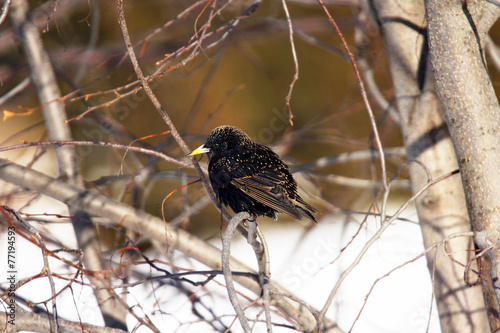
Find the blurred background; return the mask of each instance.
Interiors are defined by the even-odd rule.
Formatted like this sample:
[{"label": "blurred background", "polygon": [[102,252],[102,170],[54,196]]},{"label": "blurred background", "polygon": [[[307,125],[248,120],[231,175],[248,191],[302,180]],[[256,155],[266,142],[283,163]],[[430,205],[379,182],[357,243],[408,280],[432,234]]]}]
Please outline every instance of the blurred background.
[{"label": "blurred background", "polygon": [[[239,126],[256,141],[271,146],[294,168],[305,164],[304,172],[296,175],[302,189],[313,197],[308,197],[324,214],[335,208],[364,210],[373,200],[378,164],[369,153],[362,158],[310,168],[310,164],[322,157],[357,151],[366,151],[373,147],[371,127],[352,68],[338,36],[315,1],[288,1],[299,70],[299,78],[293,89],[290,102],[294,126],[290,126],[286,101],[295,70],[287,21],[281,1],[263,1],[250,16],[243,18],[231,28],[235,18],[246,11],[253,2],[216,3],[216,8],[223,8],[212,20],[208,32],[220,30],[203,40],[196,57],[190,57],[194,48],[182,53],[177,52],[195,39],[194,30],[201,31],[210,16],[212,2],[190,7],[195,1],[147,1],[125,1],[125,13],[130,34],[145,75],[161,72],[151,83],[162,104],[185,139],[193,149],[202,143],[212,128],[224,124]],[[125,51],[114,2],[94,1],[31,2],[35,23],[44,30],[43,37],[58,77],[69,118],[77,117],[90,108],[96,109],[70,122],[75,140],[98,140],[128,144],[135,139],[162,133],[168,129],[142,91],[134,94],[136,77]],[[130,153],[123,161],[123,173],[118,176],[122,163],[122,153],[96,147],[78,147],[83,173],[89,185],[159,216],[163,198],[182,184],[182,173],[187,182],[195,180],[193,171]],[[0,125],[1,146],[17,144],[21,141],[47,140],[47,136],[35,91],[29,81],[29,70],[11,25],[7,22],[0,27],[0,46],[1,107],[5,116]],[[391,104],[392,92],[391,83],[377,24],[369,19],[358,20],[359,10],[356,1],[327,1],[328,7],[341,29],[353,53],[361,52],[384,98]],[[402,143],[396,116],[372,101],[384,147],[400,147]],[[187,187],[188,198],[179,192],[169,197],[164,206],[167,220],[179,218],[186,206],[186,198],[193,203],[205,195],[200,183]],[[200,206],[200,211],[181,221],[195,233],[210,232],[211,223],[218,229],[220,222],[217,211],[210,205]],[[51,159],[44,160],[38,147],[10,152],[10,158],[35,162],[52,176],[56,171]],[[134,143],[160,150],[182,160],[183,153],[168,134]],[[408,196],[407,174],[403,169],[396,195]],[[389,175],[393,175],[404,158],[396,156],[388,159]],[[134,182],[134,176],[147,166],[148,170],[141,183]],[[363,42],[354,44],[355,29]],[[280,223],[287,221],[287,217],[281,216]],[[221,38],[230,29],[230,34]]]},{"label": "blurred background", "polygon": [[[322,285],[328,289],[341,271],[351,263],[354,255],[349,255],[332,266],[332,260],[357,231],[380,190],[380,164],[375,151],[372,128],[352,66],[339,37],[316,0],[286,0],[293,28],[293,40],[298,61],[294,62],[289,26],[282,1],[272,0],[261,1],[125,0],[124,7],[129,33],[141,66],[160,102],[191,149],[198,147],[213,128],[225,124],[238,126],[257,142],[271,146],[292,168],[303,198],[321,211],[316,229],[307,221],[297,221],[283,215],[276,221],[266,218],[258,220],[269,236],[278,281],[318,308],[322,306],[325,293],[307,289]],[[117,10],[114,1],[85,0],[53,1],[31,0],[32,20],[39,29],[56,73],[63,96],[58,102],[65,104],[74,140],[95,140],[155,149],[185,163],[191,163],[168,132],[167,126],[142,90],[130,62],[117,18]],[[222,216],[209,200],[194,170],[142,154],[105,147],[79,146],[77,150],[86,188],[147,211],[187,230],[219,247]],[[403,145],[390,74],[378,25],[361,8],[357,0],[324,0],[327,7],[339,26],[356,60],[366,86],[386,157],[388,178],[395,177],[391,190],[389,213],[393,213],[410,195]],[[0,27],[0,111],[4,114],[0,124],[0,147],[49,140],[37,95],[30,79],[30,70],[9,18]],[[345,284],[329,313],[346,329],[350,327],[374,281],[396,265],[413,258],[423,250],[417,218],[412,209],[405,217],[406,227],[384,237],[390,242],[374,246],[363,265],[368,265]],[[386,283],[395,295],[393,302],[385,290],[378,293],[384,302],[372,305],[365,332],[388,332],[386,319],[380,316],[399,317],[385,309],[420,297],[418,305],[411,307],[400,325],[393,328],[394,333],[411,325],[407,332],[422,331],[432,321],[435,333],[439,331],[435,310],[432,317],[431,285],[425,262],[420,260],[417,267],[395,283]],[[56,178],[58,173],[51,147],[43,146],[2,152],[0,156],[41,171]],[[2,182],[0,200],[4,204],[28,210],[39,194],[15,190],[14,186]],[[100,229],[103,251],[115,248],[124,240]],[[373,217],[372,222],[352,247],[355,254],[375,231],[378,223]],[[299,77],[291,92],[290,105],[294,120],[291,127],[286,99],[298,65]],[[294,264],[307,272],[300,276],[301,286],[294,285]],[[500,44],[500,26],[498,22],[489,35],[496,44]],[[500,73],[491,67],[491,76],[496,89],[500,89]],[[330,255],[319,261],[313,254],[323,249]],[[408,288],[408,278],[419,279],[418,288]],[[299,227],[284,235],[282,225]],[[154,248],[146,241],[137,243],[144,250]],[[235,256],[242,261],[249,257],[235,249]],[[355,303],[347,316],[343,311],[349,303]],[[198,265],[182,257],[177,263]],[[46,211],[43,205],[33,209],[40,213]],[[313,268],[304,266],[313,257]],[[206,167],[207,160],[204,156],[199,163]],[[244,242],[236,242],[235,247],[245,247]],[[321,283],[311,282],[321,275]],[[374,274],[368,280],[366,271]]]}]

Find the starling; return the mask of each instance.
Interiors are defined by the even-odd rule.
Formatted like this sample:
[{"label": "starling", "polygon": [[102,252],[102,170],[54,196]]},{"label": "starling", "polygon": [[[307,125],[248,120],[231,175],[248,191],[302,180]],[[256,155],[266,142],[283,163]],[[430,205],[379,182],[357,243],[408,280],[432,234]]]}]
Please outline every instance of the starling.
[{"label": "starling", "polygon": [[213,129],[206,140],[205,144],[191,152],[188,156],[207,153],[209,161],[208,171],[212,187],[220,203],[230,207],[236,213],[243,211],[249,212],[255,216],[265,216],[276,219],[276,213],[283,213],[300,220],[303,216],[317,222],[313,214],[319,212],[305,201],[297,194],[297,185],[288,165],[284,163],[276,153],[266,146],[253,142],[247,134],[235,127],[225,125]]}]

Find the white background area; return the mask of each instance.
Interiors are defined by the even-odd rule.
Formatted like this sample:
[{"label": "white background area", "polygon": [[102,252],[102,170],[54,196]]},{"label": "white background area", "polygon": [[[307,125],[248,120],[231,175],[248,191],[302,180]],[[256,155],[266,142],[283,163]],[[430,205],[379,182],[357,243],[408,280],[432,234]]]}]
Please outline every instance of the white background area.
[{"label": "white background area", "polygon": [[[327,316],[338,324],[346,333],[351,327],[366,299],[366,305],[352,332],[388,333],[425,332],[429,323],[429,332],[440,333],[438,315],[432,297],[432,286],[425,256],[395,271],[378,282],[367,301],[366,297],[376,279],[383,277],[395,267],[415,258],[424,250],[420,229],[414,209],[410,209],[403,214],[411,221],[397,220],[369,250],[358,265],[345,280],[334,299]],[[370,217],[350,246],[338,257],[341,250],[357,231],[364,215],[355,213],[348,218],[344,215],[322,215],[319,224],[307,231],[302,224],[273,222],[261,224],[270,251],[272,279],[315,308],[321,309],[339,276],[353,261],[366,241],[371,237],[380,225],[379,217]],[[185,289],[196,294],[200,302],[193,304],[186,293],[182,293],[167,279],[148,281],[127,290],[126,300],[141,317],[146,313],[162,332],[215,332],[223,326],[215,321],[214,328],[193,314],[193,307],[206,318],[218,317],[227,327],[233,321],[235,314],[228,301],[223,277],[219,276],[204,286],[195,286],[182,282]],[[60,318],[103,325],[92,290],[73,282],[73,293],[68,289],[57,297],[57,307]],[[16,247],[18,280],[39,274],[43,267],[41,250],[18,235]],[[33,302],[46,300],[51,296],[48,278],[38,278],[18,289],[17,294]],[[231,254],[236,258],[252,268],[257,269],[255,256],[244,238],[238,234],[233,239]],[[69,248],[77,247],[70,222],[64,222],[49,225],[33,224],[35,228],[51,228],[54,236]],[[28,211],[66,214],[63,206],[47,198],[30,207]],[[205,270],[210,269],[175,251],[169,255],[172,263],[183,268]],[[51,271],[62,275],[69,272],[58,260],[50,259]],[[0,246],[0,267],[7,267],[7,245]],[[151,259],[168,260],[163,252],[158,251],[145,254]],[[146,276],[159,275],[143,264],[138,270]],[[247,317],[254,320],[261,306],[247,310]],[[130,314],[126,319],[130,332],[134,329],[136,322]],[[237,289],[253,300],[257,296],[237,285]],[[273,322],[289,324],[275,312],[273,316]],[[265,323],[258,323],[253,332],[265,332]],[[69,282],[55,278],[58,291]],[[274,332],[293,332],[289,328],[274,326]],[[242,332],[238,320],[232,326],[232,332]],[[204,281],[205,275],[186,277],[194,281]],[[0,278],[3,287],[7,287],[5,271]],[[0,244],[6,244],[6,233],[0,234]],[[220,248],[221,241],[214,238],[211,243]],[[130,275],[129,283],[139,279],[138,275]],[[150,332],[146,327],[139,327],[137,332]],[[242,306],[248,305],[249,301],[241,297]],[[49,249],[56,248],[50,241],[46,240]],[[69,259],[75,260],[75,256],[65,255]],[[113,258],[120,258],[116,252]],[[263,313],[258,319],[264,320]]]}]

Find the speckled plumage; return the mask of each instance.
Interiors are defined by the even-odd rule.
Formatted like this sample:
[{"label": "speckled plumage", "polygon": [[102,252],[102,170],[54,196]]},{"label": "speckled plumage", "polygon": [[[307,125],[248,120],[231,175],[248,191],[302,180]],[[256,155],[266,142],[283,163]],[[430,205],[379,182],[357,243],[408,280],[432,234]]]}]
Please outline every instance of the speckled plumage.
[{"label": "speckled plumage", "polygon": [[276,213],[283,213],[300,220],[304,216],[316,222],[313,213],[319,212],[305,201],[297,194],[297,184],[290,171],[289,166],[284,163],[277,154],[268,147],[254,142],[240,129],[230,126],[221,126],[214,129],[209,135],[204,145],[194,151],[189,155],[194,155],[202,153],[207,153],[209,160],[209,176],[212,187],[220,202],[229,207],[236,213],[244,211],[260,216],[266,216],[276,219]]}]

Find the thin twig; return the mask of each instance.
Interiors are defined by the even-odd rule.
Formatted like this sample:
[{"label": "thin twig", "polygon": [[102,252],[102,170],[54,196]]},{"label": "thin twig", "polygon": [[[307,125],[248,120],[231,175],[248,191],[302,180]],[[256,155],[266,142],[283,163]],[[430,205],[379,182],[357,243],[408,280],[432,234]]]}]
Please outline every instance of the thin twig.
[{"label": "thin twig", "polygon": [[[272,333],[272,323],[270,305],[271,301],[270,292],[270,259],[268,247],[263,234],[258,225],[256,219],[254,220],[247,220],[248,224],[248,231],[247,242],[252,246],[258,262],[259,272],[259,282],[261,286],[266,320],[267,333]],[[256,239],[258,234],[261,243]]]},{"label": "thin twig", "polygon": [[440,177],[433,181],[428,182],[399,208],[393,216],[386,220],[383,220],[381,226],[377,231],[365,244],[349,267],[342,272],[338,280],[330,293],[328,298],[319,314],[320,322],[325,316],[327,311],[332,303],[333,299],[344,280],[359,263],[368,250],[380,237],[383,233],[399,216],[409,205],[409,204],[415,200],[430,187],[435,184],[459,172],[456,170]]},{"label": "thin twig", "polygon": [[[28,0],[13,0],[11,9],[10,16],[17,33],[30,69],[30,76],[42,108],[45,122],[50,139],[55,140],[72,140],[71,130],[65,121],[67,117],[65,108],[61,100],[61,94],[53,66],[45,49],[40,33],[31,18]],[[68,207],[72,216],[72,224],[78,242],[85,254],[85,265],[95,270],[102,269],[101,255],[94,229],[91,222],[90,216],[72,208]],[[83,179],[80,174],[79,161],[75,147],[67,145],[54,147],[55,156],[60,177],[70,184],[83,188]],[[124,308],[117,307],[106,289],[95,288],[94,291],[102,314],[106,324],[113,327],[126,328]],[[46,22],[47,31],[49,22],[57,8],[60,1],[56,0],[51,8],[52,12]],[[95,279],[93,283],[97,286],[106,286],[106,280]]]},{"label": "thin twig", "polygon": [[[383,183],[380,181],[374,181],[371,179],[365,179],[353,178],[332,174],[325,175],[318,172],[309,172],[309,175],[313,176],[321,180],[331,182],[335,184],[356,188],[363,188],[370,189],[383,187]],[[391,182],[391,189],[401,189],[406,190],[410,189],[410,185],[408,180],[396,180]]]},{"label": "thin twig", "polygon": [[48,260],[47,249],[45,243],[39,233],[27,222],[23,219],[17,211],[7,206],[4,205],[0,206],[0,210],[2,214],[6,211],[14,215],[18,223],[23,226],[25,230],[31,234],[37,241],[39,246],[42,250],[44,275],[48,277],[49,282],[52,296],[50,299],[52,304],[52,317],[50,315],[51,329],[54,333],[58,332],[59,328],[56,299],[57,291],[56,293],[54,278],[53,280],[52,272]]},{"label": "thin twig", "polygon": [[[123,9],[123,4],[121,0],[116,0],[116,4],[118,11],[119,21],[127,50],[137,76],[140,81],[143,88],[149,98],[169,128],[173,137],[186,155],[190,152],[189,148],[181,137],[172,121],[153,92],[140,67],[136,56],[132,46],[131,41],[125,19],[125,15]],[[210,197],[216,206],[218,202],[204,175],[202,170],[198,163],[195,163],[194,167],[197,172],[204,187]],[[227,212],[223,213],[226,218],[230,218]],[[193,156],[192,161],[196,162],[196,160]]]},{"label": "thin twig", "polygon": [[[201,36],[196,29],[196,24],[200,16],[198,16],[195,22],[195,35],[197,42],[194,48],[190,57],[196,55],[198,50],[202,51],[200,52],[204,52],[204,51],[202,47],[202,43],[205,37],[205,35],[207,31],[210,26],[213,19],[215,15],[215,11],[217,3],[217,1],[211,1],[212,5],[212,7],[209,14],[209,17],[206,22],[201,28]],[[228,1],[224,6],[225,6],[229,5],[232,1]],[[210,3],[210,2],[206,5],[207,7]],[[219,13],[221,9],[220,8]]]},{"label": "thin twig", "polygon": [[9,9],[9,5],[10,7],[11,0],[5,0],[1,10],[0,19],[0,25],[4,22],[7,16]]},{"label": "thin twig", "polygon": [[[353,162],[357,161],[364,160],[375,157],[379,157],[379,152],[368,149],[369,150],[363,150],[344,153],[339,154],[331,156],[326,156],[305,164],[300,165],[291,167],[292,172],[300,172],[305,171],[311,169],[323,167],[338,163]],[[385,148],[384,153],[386,157],[402,157],[406,156],[406,152],[404,147],[394,147],[390,148]]]},{"label": "thin twig", "polygon": [[393,102],[388,102],[382,94],[375,80],[373,70],[368,64],[364,54],[364,51],[367,47],[366,35],[362,30],[360,25],[368,20],[369,20],[369,15],[366,10],[362,10],[359,15],[358,20],[359,23],[355,25],[354,40],[357,50],[357,62],[362,70],[368,88],[371,94],[379,106],[390,115],[393,120],[399,125],[401,125],[401,118],[399,114],[392,106]]},{"label": "thin twig", "polygon": [[[288,294],[281,292],[273,290],[271,292],[273,296],[280,296],[288,298],[295,302],[299,303],[307,309],[308,309],[315,319],[318,330],[319,330],[320,326],[319,315],[318,317],[318,312],[313,309],[312,307],[302,300],[293,295]],[[339,330],[334,332],[344,332]]]},{"label": "thin twig", "polygon": [[432,289],[431,290],[431,296],[429,310],[428,314],[429,313],[426,332],[429,332],[429,330],[431,322],[431,318],[434,305],[434,303],[436,295],[435,288],[436,274],[437,266],[436,262],[437,262],[438,251],[435,251],[434,254],[432,262],[432,268],[430,276],[431,280]]},{"label": "thin twig", "polygon": [[[243,18],[245,19],[254,12],[261,0],[257,0],[248,7],[241,16],[235,18],[223,26],[205,34],[205,40],[225,30],[225,32],[221,37],[197,52],[192,53],[183,60],[173,65],[173,61],[197,46],[201,42],[193,36],[186,46],[180,48],[173,53],[166,55],[166,58],[156,63],[162,65],[154,71],[152,75],[145,77],[147,82],[149,82],[156,78],[160,78],[171,71],[183,67],[201,53],[209,50],[218,45],[227,38],[229,34]],[[58,102],[56,101],[64,102],[68,100],[73,102],[82,98],[97,97],[110,93],[116,94],[116,98],[88,108],[79,115],[67,120],[67,122],[79,120],[86,115],[91,112],[101,108],[107,108],[126,97],[136,93],[143,87],[135,87],[142,82],[140,80],[136,80],[123,86],[100,92],[86,94],[82,97],[72,97],[92,85],[108,77],[121,66],[126,58],[128,53],[126,53],[111,70],[87,84],[77,89],[58,99],[51,100],[47,103]],[[162,27],[158,28],[142,39],[133,44],[132,48],[146,42],[155,35],[169,27],[175,22],[183,18],[192,13],[194,9],[207,1],[199,1],[185,9],[182,13],[178,14],[174,19],[164,24]],[[228,2],[218,9],[214,16],[218,15],[222,9],[226,7],[230,2]],[[120,90],[129,89],[132,87],[136,88],[119,95]],[[29,108],[31,109],[38,109],[39,107]]]},{"label": "thin twig", "polygon": [[288,93],[286,97],[286,104],[288,109],[289,115],[289,122],[292,127],[293,125],[293,114],[291,109],[290,102],[291,97],[294,86],[299,77],[299,69],[298,60],[295,47],[293,33],[293,28],[290,16],[286,2],[286,0],[282,0],[283,7],[287,20],[289,32],[289,36],[294,64],[295,69],[293,78],[291,83],[289,89]]},{"label": "thin twig", "polygon": [[[479,283],[481,278],[485,276],[481,276],[481,272],[472,268],[471,267],[475,260],[477,260],[481,255],[482,257],[483,253],[480,253],[476,255],[472,258],[468,260],[467,264],[464,264],[457,259],[455,258],[454,254],[451,250],[450,248],[450,244],[447,240],[444,244],[444,248],[445,254],[449,257],[451,261],[463,267],[464,267],[464,281],[467,285],[472,286],[473,286]],[[469,280],[469,271],[476,273],[478,277],[476,282],[474,283],[470,283]]]},{"label": "thin twig", "polygon": [[[27,142],[17,145],[10,146],[4,147],[0,147],[0,152],[4,152],[17,149],[24,148],[39,146],[58,146],[65,145],[88,146],[100,146],[131,151],[138,152],[158,157],[166,161],[166,162],[173,163],[182,167],[187,167],[191,165],[186,163],[185,163],[157,151],[145,148],[132,146],[100,141],[40,141],[36,142]],[[202,169],[202,171],[206,173],[206,170]]]},{"label": "thin twig", "polygon": [[[44,47],[40,34],[30,18],[29,11],[29,3],[25,0],[14,0],[12,4],[10,15],[13,24],[18,32],[18,37],[21,43],[27,61],[30,67],[30,76],[41,104],[43,104],[42,109],[48,133],[51,139],[56,140],[71,140],[71,133],[68,125],[64,124],[66,117],[66,113],[63,105],[57,101],[61,96],[60,91],[54,71],[48,55]],[[58,169],[60,176],[75,184],[83,185],[79,172],[75,147],[56,147],[55,152]]]},{"label": "thin twig", "polygon": [[481,254],[486,254],[486,255],[490,262],[491,267],[490,270],[490,274],[492,286],[494,292],[497,300],[500,304],[500,271],[499,254],[497,246],[500,242],[500,240],[498,240],[493,243],[488,239],[488,230],[484,230],[476,233],[474,240],[478,247],[482,249]]},{"label": "thin twig", "polygon": [[332,25],[335,29],[340,38],[343,45],[351,61],[357,81],[360,87],[361,94],[368,113],[374,136],[377,148],[379,152],[380,158],[381,170],[381,174],[383,185],[385,190],[387,190],[388,186],[386,171],[385,158],[383,148],[378,131],[375,118],[369,102],[366,90],[355,60],[353,55],[340,29],[333,18],[322,0],[317,0],[323,9],[329,20]]},{"label": "thin twig", "polygon": [[[220,269],[221,251],[205,241],[181,229],[172,227],[159,218],[125,204],[101,195],[77,188],[60,180],[0,158],[0,179],[50,197],[67,204],[76,209],[83,210],[91,215],[100,216],[151,239],[164,243],[170,249],[175,249],[196,260],[214,269]],[[298,324],[302,330],[311,331],[315,328],[317,319],[309,313],[304,313],[303,308],[281,297],[273,297],[273,304]],[[239,284],[257,294],[261,294],[261,286],[253,277],[243,276],[236,279]],[[232,267],[238,267],[238,271],[254,272],[242,263],[232,259]],[[272,290],[284,291],[283,287],[271,281]],[[325,323],[328,327],[337,325],[329,319],[324,319]]]},{"label": "thin twig", "polygon": [[0,106],[5,103],[11,98],[15,96],[21,92],[28,87],[31,81],[30,77],[29,76],[25,78],[18,84],[16,86],[0,97]]},{"label": "thin twig", "polygon": [[[127,26],[123,9],[123,4],[121,0],[116,0],[116,4],[118,11],[119,21],[126,47],[134,69],[138,78],[141,82],[141,84],[148,97],[155,107],[160,115],[168,126],[172,136],[186,155],[191,151],[180,135],[168,114],[165,110],[152,90],[140,67],[134,50],[132,46],[130,37]],[[210,198],[216,207],[218,207],[225,219],[229,221],[231,216],[219,203],[201,168],[194,157],[192,157],[193,165],[199,177],[202,184]],[[247,11],[247,15],[254,11],[260,0],[253,3]],[[246,237],[246,230],[242,227],[238,225],[238,231]],[[233,23],[233,27],[237,23]],[[221,39],[225,38],[224,35]]]},{"label": "thin twig", "polygon": [[366,296],[364,297],[364,301],[362,306],[351,326],[349,332],[352,332],[364,309],[367,304],[369,298],[376,286],[379,282],[389,276],[394,272],[411,263],[413,263],[425,255],[432,250],[435,249],[444,243],[452,239],[459,237],[472,237],[474,233],[470,231],[466,232],[457,233],[450,235],[441,241],[436,243],[429,247],[413,258],[395,267],[382,276],[375,280]]},{"label": "thin twig", "polygon": [[251,215],[247,212],[241,212],[237,214],[230,220],[223,237],[221,258],[222,262],[222,268],[230,301],[236,313],[242,327],[245,333],[252,331],[245,315],[241,305],[238,300],[236,291],[234,286],[230,264],[230,249],[232,236],[240,222],[251,217]]},{"label": "thin twig", "polygon": [[[263,267],[259,269],[259,277],[260,281],[263,291],[263,299],[266,321],[267,332],[272,333],[272,322],[270,306],[271,305],[270,284],[270,279],[271,275],[270,271],[270,258],[268,246],[263,233],[257,225],[257,233],[259,237],[264,251],[262,255]],[[257,222],[254,223],[257,224]]]},{"label": "thin twig", "polygon": [[89,65],[90,60],[94,49],[97,43],[99,35],[100,12],[99,5],[96,0],[89,0],[90,11],[89,16],[91,16],[91,20],[89,24],[90,28],[90,35],[89,39],[88,44],[84,52],[84,56],[81,62],[74,79],[74,83],[78,84],[84,76]]}]

